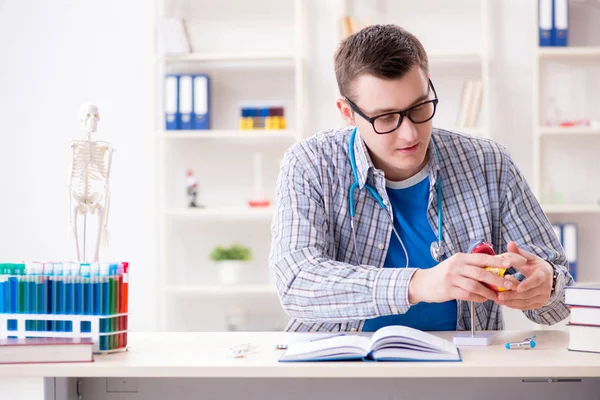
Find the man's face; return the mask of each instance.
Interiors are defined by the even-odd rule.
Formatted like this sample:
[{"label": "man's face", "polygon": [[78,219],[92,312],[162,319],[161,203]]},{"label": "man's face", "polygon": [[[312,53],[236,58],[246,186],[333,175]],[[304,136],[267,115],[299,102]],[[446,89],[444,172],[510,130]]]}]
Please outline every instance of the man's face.
[{"label": "man's face", "polygon": [[[338,106],[344,118],[349,124],[357,126],[361,136],[364,140],[376,167],[383,170],[387,179],[397,181],[406,179],[417,173],[425,165],[428,144],[430,139],[432,128],[432,120],[418,124],[413,123],[406,115],[403,119],[401,125],[390,133],[384,134],[377,133],[371,123],[350,108],[349,104],[343,100],[338,102]],[[375,117],[390,112],[402,111],[426,101],[435,98],[429,84],[428,78],[420,67],[414,66],[403,78],[392,80],[386,80],[369,75],[362,75],[353,82],[354,104],[368,117]],[[379,128],[387,126],[385,120],[380,120],[376,125],[378,131],[385,131]],[[398,115],[390,116],[389,126],[395,127],[393,120]],[[415,110],[413,115],[423,111]]]}]

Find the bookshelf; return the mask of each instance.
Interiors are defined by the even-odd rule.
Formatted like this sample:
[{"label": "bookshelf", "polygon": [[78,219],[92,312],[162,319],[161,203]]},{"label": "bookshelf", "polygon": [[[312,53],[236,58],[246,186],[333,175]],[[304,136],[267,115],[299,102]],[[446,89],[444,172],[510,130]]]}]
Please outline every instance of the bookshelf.
[{"label": "bookshelf", "polygon": [[[155,152],[155,219],[157,230],[158,310],[159,330],[225,331],[232,326],[231,317],[238,315],[235,330],[277,330],[287,323],[268,272],[268,253],[270,246],[270,222],[273,216],[272,207],[250,208],[247,202],[252,193],[254,155],[260,152],[262,161],[262,180],[266,197],[272,202],[281,157],[286,149],[304,136],[306,84],[304,40],[306,32],[304,0],[263,0],[248,2],[236,0],[188,2],[184,3],[173,0],[155,0],[155,26],[156,32],[153,117]],[[210,78],[210,100],[211,130],[165,130],[163,99],[163,77],[168,73],[183,74],[206,73]],[[228,246],[237,242],[252,249],[252,259],[244,268],[239,284],[223,284],[218,280],[217,263],[209,259],[210,251],[219,245]],[[240,107],[271,105],[284,106],[287,126],[280,130],[263,129],[239,130]],[[186,52],[165,52],[158,44],[163,18],[184,19],[190,50]],[[199,185],[198,202],[202,207],[187,207],[185,192],[187,167],[192,169]],[[242,322],[252,323],[254,314],[259,314],[264,326],[243,326]],[[256,12],[256,8],[269,9],[268,13]]]},{"label": "bookshelf", "polygon": [[[489,0],[461,0],[450,2],[439,0],[418,1],[414,0],[399,2],[391,0],[335,0],[334,23],[339,27],[335,42],[336,46],[348,33],[344,18],[350,17],[355,31],[370,23],[393,23],[401,26],[417,36],[422,42],[428,54],[431,76],[440,100],[434,121],[434,126],[455,130],[481,137],[491,137],[490,112],[491,70],[490,72],[492,31]],[[476,94],[478,89],[468,90],[468,80],[480,82],[479,101]],[[475,122],[465,124],[459,122],[474,119],[467,116],[473,112]],[[470,96],[465,96],[464,91],[472,93],[471,100],[475,105],[468,107]],[[439,35],[442,31],[448,33],[441,40]],[[334,98],[338,98],[339,94],[335,85]],[[465,113],[465,117],[461,120],[461,113]]]},{"label": "bookshelf", "polygon": [[539,30],[538,1],[535,0],[533,16],[533,83],[532,87],[533,113],[532,125],[533,139],[533,189],[551,223],[576,223],[578,232],[577,243],[577,283],[600,281],[600,271],[594,266],[600,254],[596,241],[600,234],[600,190],[595,183],[600,172],[600,164],[597,160],[597,150],[600,145],[600,113],[596,112],[599,99],[594,84],[600,72],[600,43],[597,39],[599,31],[596,22],[600,14],[600,3],[583,0],[569,2],[568,46],[539,46]]}]

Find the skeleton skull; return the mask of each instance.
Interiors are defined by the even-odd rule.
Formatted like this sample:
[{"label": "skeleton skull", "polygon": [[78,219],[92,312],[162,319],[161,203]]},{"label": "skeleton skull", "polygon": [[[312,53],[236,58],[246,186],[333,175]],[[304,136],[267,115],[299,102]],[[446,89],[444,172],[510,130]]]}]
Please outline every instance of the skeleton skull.
[{"label": "skeleton skull", "polygon": [[79,118],[81,126],[85,133],[89,135],[96,132],[97,128],[97,124],[100,118],[98,108],[94,105],[90,103],[85,103],[80,107],[79,114]]}]

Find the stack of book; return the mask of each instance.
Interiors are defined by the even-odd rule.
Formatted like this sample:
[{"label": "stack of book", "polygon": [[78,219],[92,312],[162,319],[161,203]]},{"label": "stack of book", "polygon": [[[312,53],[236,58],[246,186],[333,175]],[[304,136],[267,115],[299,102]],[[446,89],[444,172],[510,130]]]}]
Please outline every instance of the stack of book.
[{"label": "stack of book", "polygon": [[571,315],[568,327],[570,334],[568,349],[572,351],[576,351],[600,353],[600,341],[597,340],[600,336],[600,283],[595,284],[579,285],[567,287],[565,291],[565,301],[571,310]]}]

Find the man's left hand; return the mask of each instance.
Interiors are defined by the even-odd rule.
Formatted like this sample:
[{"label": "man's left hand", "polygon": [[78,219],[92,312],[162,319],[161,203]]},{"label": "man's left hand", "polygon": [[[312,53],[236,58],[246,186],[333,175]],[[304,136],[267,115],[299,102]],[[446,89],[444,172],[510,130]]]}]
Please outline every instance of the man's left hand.
[{"label": "man's left hand", "polygon": [[[499,293],[497,303],[511,308],[523,310],[537,309],[545,305],[550,298],[553,278],[553,268],[548,262],[533,254],[519,248],[516,243],[511,241],[507,246],[508,252],[520,254],[527,260],[526,264],[518,269],[526,278],[510,291]],[[518,282],[513,277],[515,284]]]}]

